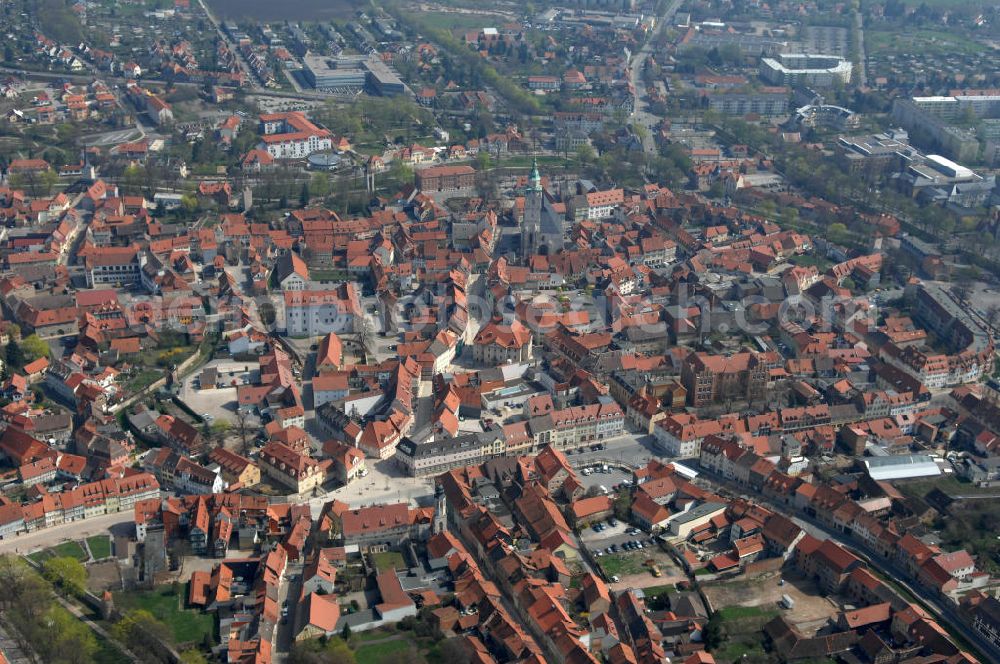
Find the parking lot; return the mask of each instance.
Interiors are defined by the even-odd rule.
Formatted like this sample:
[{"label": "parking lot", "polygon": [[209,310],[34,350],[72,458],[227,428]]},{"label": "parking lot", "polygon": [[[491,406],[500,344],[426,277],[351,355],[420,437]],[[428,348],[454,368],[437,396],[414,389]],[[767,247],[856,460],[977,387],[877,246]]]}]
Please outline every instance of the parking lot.
[{"label": "parking lot", "polygon": [[624,435],[602,442],[603,449],[594,450],[587,448],[567,454],[569,462],[577,469],[596,463],[610,462],[614,465],[632,468],[644,466],[654,455],[653,437],[626,432]]},{"label": "parking lot", "polygon": [[[225,420],[234,423],[237,403],[237,387],[232,384],[254,383],[258,378],[259,372],[257,363],[237,362],[230,360],[213,360],[183,381],[179,396],[190,408],[200,415],[209,415],[211,422]],[[200,380],[204,368],[215,368],[218,372],[217,383],[226,386],[201,389]]]},{"label": "parking lot", "polygon": [[[642,588],[687,580],[687,576],[671,557],[650,534],[615,519],[610,519],[580,531],[580,540],[603,570],[615,589]],[[658,570],[658,575],[653,574],[653,566]]]},{"label": "parking lot", "polygon": [[588,466],[588,468],[595,469],[588,475],[584,469],[579,469],[578,475],[581,482],[588,490],[592,487],[604,487],[613,492],[613,487],[623,483],[627,484],[632,481],[632,476],[631,472],[626,472],[618,468],[608,467],[606,472],[602,472],[602,466]]},{"label": "parking lot", "polygon": [[[599,552],[605,554],[631,550],[625,548],[625,544],[631,542],[638,542],[644,548],[657,546],[656,542],[646,533],[625,523],[615,521],[616,525],[612,526],[606,520],[603,526],[599,524],[586,528],[580,533],[580,538],[589,550],[595,553]],[[594,529],[594,526],[603,529],[599,531]],[[636,550],[640,550],[637,545]]]}]

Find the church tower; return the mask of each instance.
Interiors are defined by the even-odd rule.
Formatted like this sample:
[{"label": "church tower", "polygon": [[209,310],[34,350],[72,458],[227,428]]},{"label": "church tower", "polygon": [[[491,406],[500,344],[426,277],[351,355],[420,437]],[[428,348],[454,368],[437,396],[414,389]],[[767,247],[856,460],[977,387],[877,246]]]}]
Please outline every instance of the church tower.
[{"label": "church tower", "polygon": [[525,199],[521,238],[521,253],[520,258],[524,261],[537,250],[541,228],[541,219],[543,200],[543,191],[541,183],[541,177],[538,169],[537,158],[533,158],[532,168],[525,194]]},{"label": "church tower", "polygon": [[447,530],[447,501],[444,489],[442,484],[436,482],[435,489],[435,513],[432,526],[433,534],[438,534]]}]

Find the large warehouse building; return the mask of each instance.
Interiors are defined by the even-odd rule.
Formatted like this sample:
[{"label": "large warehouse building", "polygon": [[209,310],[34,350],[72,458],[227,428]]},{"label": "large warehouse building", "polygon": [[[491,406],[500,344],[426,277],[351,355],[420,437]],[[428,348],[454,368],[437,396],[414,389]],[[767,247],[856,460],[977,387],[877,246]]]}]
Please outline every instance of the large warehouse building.
[{"label": "large warehouse building", "polygon": [[409,89],[390,66],[376,57],[354,55],[350,56],[321,56],[309,54],[303,57],[305,79],[312,87],[322,90],[347,89],[366,89],[373,94],[384,96],[392,96],[410,93]]},{"label": "large warehouse building", "polygon": [[940,468],[932,456],[926,455],[901,455],[897,456],[873,457],[864,459],[864,464],[870,477],[877,481],[937,476],[941,474]]}]

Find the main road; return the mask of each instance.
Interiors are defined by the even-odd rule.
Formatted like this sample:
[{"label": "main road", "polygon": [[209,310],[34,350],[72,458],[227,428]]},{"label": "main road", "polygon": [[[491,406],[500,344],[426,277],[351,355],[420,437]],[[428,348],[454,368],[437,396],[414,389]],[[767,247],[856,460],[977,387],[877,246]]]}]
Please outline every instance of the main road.
[{"label": "main road", "polygon": [[131,528],[134,523],[134,510],[128,510],[92,517],[88,519],[56,525],[29,533],[6,538],[0,541],[0,553],[14,553],[23,554],[37,549],[50,547],[71,539],[78,540],[94,535],[106,534],[111,530]]},{"label": "main road", "polygon": [[634,124],[640,124],[646,128],[643,137],[643,146],[646,153],[652,154],[656,152],[656,145],[652,133],[652,127],[657,126],[662,118],[648,112],[648,103],[646,97],[646,89],[641,79],[641,73],[658,37],[671,20],[685,0],[672,0],[663,14],[658,20],[658,24],[654,32],[645,42],[639,51],[634,55],[630,67],[630,80],[635,92],[635,109],[633,114]]}]

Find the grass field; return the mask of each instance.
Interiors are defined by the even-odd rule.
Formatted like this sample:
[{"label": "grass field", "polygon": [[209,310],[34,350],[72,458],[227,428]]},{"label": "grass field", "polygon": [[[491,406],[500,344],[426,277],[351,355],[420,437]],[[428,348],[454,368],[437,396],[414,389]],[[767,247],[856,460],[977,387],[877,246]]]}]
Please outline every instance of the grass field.
[{"label": "grass field", "polygon": [[375,564],[379,571],[384,571],[392,569],[406,569],[406,564],[403,555],[395,551],[384,552],[372,554]]},{"label": "grass field", "polygon": [[978,42],[964,38],[957,34],[945,31],[921,29],[922,30],[908,30],[902,35],[895,32],[883,30],[866,30],[865,35],[866,49],[869,55],[879,55],[893,53],[915,53],[944,55],[953,54],[975,54],[984,52],[987,48]]},{"label": "grass field", "polygon": [[636,555],[622,554],[613,554],[599,558],[599,564],[607,576],[620,576],[638,574],[646,570],[642,563],[643,559]]},{"label": "grass field", "polygon": [[97,536],[92,536],[86,540],[92,556],[96,561],[111,556],[111,542],[110,537],[102,534]]},{"label": "grass field", "polygon": [[718,610],[717,613],[719,613],[722,620],[727,621],[736,621],[748,618],[772,617],[780,611],[767,609],[757,606],[729,606]]},{"label": "grass field", "polygon": [[321,282],[347,281],[349,276],[346,272],[337,270],[325,270],[318,269],[314,270],[310,270],[310,279],[314,281]]},{"label": "grass field", "polygon": [[420,12],[420,20],[431,27],[448,30],[463,29],[471,29],[491,27],[497,27],[504,21],[501,17],[483,14],[472,14],[445,12]]},{"label": "grass field", "polygon": [[[144,609],[150,611],[153,615],[171,628],[176,644],[200,643],[206,634],[213,636],[213,620],[210,615],[191,610],[181,609],[183,598],[174,594],[171,585],[162,585],[150,591],[119,593],[115,593],[114,600],[117,608],[122,611],[134,609]],[[186,596],[187,591],[186,584],[181,592]]]},{"label": "grass field", "polygon": [[53,547],[48,548],[30,555],[32,559],[39,563],[46,559],[54,557],[71,557],[84,562],[88,557],[82,546],[77,541],[67,541]]},{"label": "grass field", "polygon": [[939,489],[950,496],[981,495],[1000,495],[1000,489],[993,487],[982,488],[952,476],[940,476],[935,478],[904,481],[899,481],[894,484],[901,492],[913,496],[922,497],[935,488]]},{"label": "grass field", "polygon": [[143,369],[126,382],[126,390],[133,393],[140,391],[153,383],[163,377],[163,371],[155,369]]},{"label": "grass field", "polygon": [[833,265],[833,262],[823,257],[815,255],[798,255],[791,258],[790,262],[797,266],[806,267],[815,266],[820,273],[825,272],[829,267]]},{"label": "grass field", "polygon": [[410,650],[410,642],[404,639],[396,639],[362,646],[355,651],[355,657],[357,664],[386,664],[390,662],[405,661],[404,653]]},{"label": "grass field", "polygon": [[349,20],[359,7],[348,0],[296,0],[292,2],[277,3],[266,0],[209,0],[208,5],[215,13],[223,18],[246,18],[261,21],[298,21],[302,20],[317,21],[336,19]]},{"label": "grass field", "polygon": [[731,606],[720,609],[715,613],[721,621],[723,637],[721,646],[712,652],[717,661],[722,662],[738,661],[745,656],[754,661],[765,655],[760,628],[780,611],[753,606]]}]

